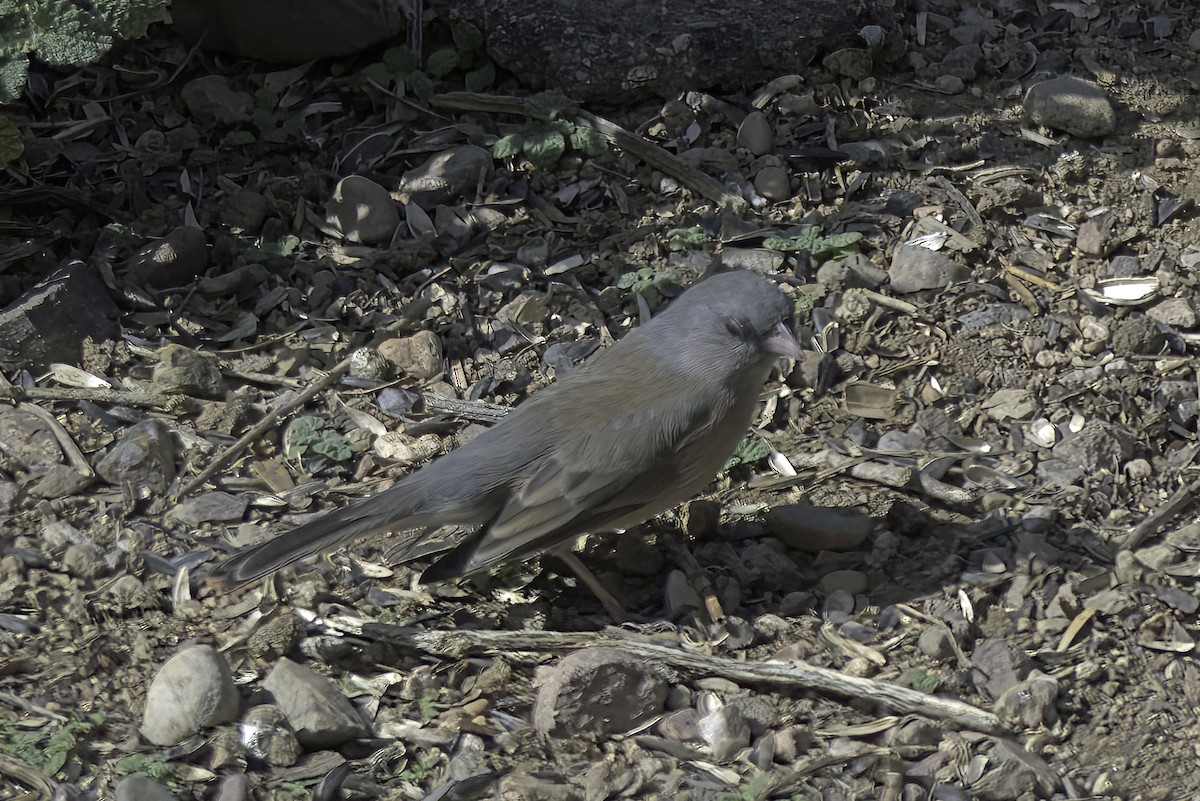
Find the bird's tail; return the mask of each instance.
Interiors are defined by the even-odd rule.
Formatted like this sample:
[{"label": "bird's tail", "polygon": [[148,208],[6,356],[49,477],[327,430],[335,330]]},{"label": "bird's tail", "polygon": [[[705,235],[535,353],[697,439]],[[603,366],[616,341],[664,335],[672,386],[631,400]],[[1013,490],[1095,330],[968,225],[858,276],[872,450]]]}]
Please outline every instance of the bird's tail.
[{"label": "bird's tail", "polygon": [[210,574],[233,586],[239,586],[260,578],[309,556],[330,551],[343,544],[373,534],[417,528],[425,525],[424,516],[398,508],[395,487],[358,503],[338,509],[275,538],[244,550],[216,566]]}]

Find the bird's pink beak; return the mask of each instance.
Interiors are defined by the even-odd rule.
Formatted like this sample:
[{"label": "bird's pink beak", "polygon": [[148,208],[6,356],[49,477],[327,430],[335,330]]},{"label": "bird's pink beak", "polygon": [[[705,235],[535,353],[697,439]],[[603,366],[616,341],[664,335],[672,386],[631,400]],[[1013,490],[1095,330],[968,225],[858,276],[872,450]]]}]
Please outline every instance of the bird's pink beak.
[{"label": "bird's pink beak", "polygon": [[774,355],[788,357],[794,359],[801,359],[803,355],[802,349],[792,330],[784,321],[774,327],[766,336],[763,341],[764,350]]}]

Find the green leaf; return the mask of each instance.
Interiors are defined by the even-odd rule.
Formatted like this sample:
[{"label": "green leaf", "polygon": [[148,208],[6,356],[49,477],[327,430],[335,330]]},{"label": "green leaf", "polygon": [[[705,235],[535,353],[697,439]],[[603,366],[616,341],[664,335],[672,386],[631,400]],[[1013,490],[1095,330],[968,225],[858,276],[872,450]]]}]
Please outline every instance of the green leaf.
[{"label": "green leaf", "polygon": [[666,270],[656,271],[651,278],[651,284],[657,289],[666,293],[673,287],[677,286],[679,278],[673,271]]},{"label": "green leaf", "polygon": [[598,131],[589,125],[575,124],[570,134],[570,144],[574,150],[588,157],[596,157],[608,152],[608,140]]},{"label": "green leaf", "polygon": [[505,160],[514,157],[521,152],[524,145],[524,137],[519,134],[513,133],[500,138],[492,145],[491,152],[494,159],[501,160]]},{"label": "green leaf", "polygon": [[841,258],[858,252],[857,244],[863,239],[861,232],[849,232],[827,237],[822,235],[816,226],[807,226],[798,233],[788,238],[771,237],[764,240],[764,246],[769,249],[786,252],[807,252],[815,258],[823,258],[828,257]]},{"label": "green leaf", "polygon": [[617,286],[619,288],[632,290],[636,293],[641,292],[645,289],[654,286],[656,282],[656,271],[651,268],[639,268],[638,270],[625,273],[618,279]]},{"label": "green leaf", "polygon": [[150,25],[165,20],[167,4],[167,0],[92,0],[92,6],[118,36],[124,39],[133,39],[143,37]]},{"label": "green leaf", "polygon": [[261,133],[272,131],[277,127],[275,115],[269,111],[261,109],[255,109],[251,114],[249,122]]},{"label": "green leaf", "polygon": [[726,472],[736,466],[752,464],[768,456],[770,452],[769,446],[759,438],[755,436],[747,436],[737,447],[733,455],[726,464],[722,472]]},{"label": "green leaf", "polygon": [[426,101],[433,95],[433,83],[429,76],[421,71],[415,71],[405,76],[405,80],[412,96],[422,101]]},{"label": "green leaf", "polygon": [[808,226],[792,237],[769,237],[764,242],[764,246],[768,249],[785,252],[806,252],[813,253],[822,239],[816,226]]},{"label": "green leaf", "polygon": [[804,316],[810,313],[818,304],[822,299],[821,295],[814,293],[802,293],[796,296],[794,303],[794,309],[796,314],[800,316]]},{"label": "green leaf", "polygon": [[300,245],[301,240],[294,235],[288,234],[277,240],[264,241],[261,247],[262,251],[270,256],[281,257],[291,256]]},{"label": "green leaf", "polygon": [[857,244],[863,237],[862,232],[847,232],[842,234],[821,238],[812,252],[814,256],[831,256],[835,258],[842,258],[858,252]]},{"label": "green leaf", "polygon": [[824,238],[827,246],[833,249],[840,249],[848,247],[857,243],[862,240],[863,236],[862,232],[848,232]]},{"label": "green leaf", "polygon": [[696,226],[689,228],[678,228],[667,230],[666,239],[668,250],[673,251],[694,250],[703,248],[708,243],[708,236],[700,226]]},{"label": "green leaf", "polygon": [[10,0],[0,0],[0,59],[6,59],[12,57],[25,57],[34,47],[34,35],[30,19]]},{"label": "green leaf", "polygon": [[366,66],[362,69],[361,74],[364,80],[371,81],[385,88],[389,87],[393,80],[394,72],[384,63],[380,62],[376,62]]},{"label": "green leaf", "polygon": [[906,677],[913,688],[919,691],[927,694],[935,692],[940,686],[942,682],[941,678],[918,668],[914,668],[907,673]]},{"label": "green leaf", "polygon": [[774,237],[768,237],[763,242],[764,248],[771,250],[783,252],[790,252],[798,250],[795,240],[790,238]]},{"label": "green leaf", "polygon": [[15,101],[20,98],[23,89],[26,83],[29,65],[28,57],[24,55],[16,55],[0,61],[0,103],[6,103]]},{"label": "green leaf", "polygon": [[485,61],[481,66],[466,73],[464,79],[464,88],[469,92],[482,92],[488,89],[494,83],[496,76],[495,68],[491,61]]},{"label": "green leaf", "polygon": [[347,440],[339,434],[331,432],[312,446],[313,452],[326,457],[334,461],[346,461],[352,457],[353,452]]},{"label": "green leaf", "polygon": [[230,132],[227,136],[222,138],[221,143],[221,147],[240,147],[254,144],[257,140],[256,136],[250,131],[246,130],[236,130]]},{"label": "green leaf", "polygon": [[574,104],[567,96],[556,90],[549,90],[530,96],[526,101],[529,116],[533,119],[548,123],[560,116],[562,112],[573,108]]},{"label": "green leaf", "polygon": [[284,436],[285,455],[290,459],[300,459],[319,439],[326,424],[323,418],[313,415],[304,415],[294,419],[285,429]]},{"label": "green leaf", "polygon": [[383,63],[394,73],[408,73],[417,69],[418,65],[415,56],[407,46],[388,48],[382,55]]},{"label": "green leaf", "polygon": [[458,52],[450,48],[443,48],[431,54],[428,59],[426,67],[428,73],[437,78],[447,75],[459,66],[460,62]]},{"label": "green leaf", "polygon": [[455,24],[452,30],[452,36],[457,50],[464,53],[477,51],[482,47],[484,40],[482,32],[470,22],[460,21]]},{"label": "green leaf", "polygon": [[812,253],[819,247],[823,238],[820,233],[818,228],[814,226],[809,226],[802,229],[801,232],[793,237],[802,250],[807,250]]},{"label": "green leaf", "polygon": [[111,48],[112,38],[101,29],[95,17],[72,4],[67,0],[47,0],[32,6],[31,20],[35,36],[34,49],[39,58],[50,66],[82,66],[96,61]]},{"label": "green leaf", "polygon": [[279,105],[279,97],[278,93],[265,87],[257,89],[254,93],[255,108],[273,111]]},{"label": "green leaf", "polygon": [[527,137],[522,151],[533,165],[543,169],[551,169],[558,161],[566,150],[566,139],[561,132],[554,130],[547,130]]}]

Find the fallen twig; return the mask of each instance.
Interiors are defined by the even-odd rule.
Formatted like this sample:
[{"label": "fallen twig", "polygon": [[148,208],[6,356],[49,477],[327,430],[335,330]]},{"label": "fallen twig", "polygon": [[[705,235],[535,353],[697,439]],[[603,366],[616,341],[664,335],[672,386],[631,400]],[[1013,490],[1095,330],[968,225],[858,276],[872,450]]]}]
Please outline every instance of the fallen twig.
[{"label": "fallen twig", "polygon": [[15,758],[0,753],[0,776],[10,777],[16,783],[30,788],[42,798],[49,799],[55,796],[59,784],[35,768]]},{"label": "fallen twig", "polygon": [[690,653],[679,648],[650,642],[642,635],[611,629],[601,633],[532,631],[435,630],[415,631],[396,626],[346,618],[324,619],[327,624],[362,637],[383,641],[443,656],[461,657],[471,653],[527,651],[569,651],[598,646],[618,647],[634,655],[664,663],[676,668],[703,674],[720,676],[737,682],[760,683],[807,689],[848,698],[871,700],[900,712],[915,713],[951,722],[958,726],[985,733],[1005,733],[1005,728],[994,714],[961,701],[931,695],[908,688],[870,679],[845,675],[837,671],[796,662],[770,661],[753,664],[728,658]]},{"label": "fallen twig", "polygon": [[120,405],[169,412],[178,410],[182,404],[188,403],[191,399],[181,395],[171,395],[135,392],[102,388],[27,388],[15,385],[0,386],[0,399],[16,401],[68,401],[73,402],[88,401],[100,404]]},{"label": "fallen twig", "polygon": [[1193,501],[1200,489],[1200,478],[1180,488],[1163,504],[1151,513],[1129,533],[1119,546],[1119,550],[1131,550],[1137,547],[1148,537]]},{"label": "fallen twig", "polygon": [[[741,196],[726,189],[721,183],[667,151],[609,120],[582,110],[575,110],[564,114],[592,127],[618,148],[675,179],[688,189],[721,206],[736,207],[746,204]],[[526,99],[466,92],[452,92],[432,96],[429,101],[432,106],[456,110],[473,111],[529,116],[530,107]]]},{"label": "fallen twig", "polygon": [[441,414],[449,414],[468,420],[476,422],[494,423],[504,418],[511,411],[511,407],[497,404],[491,404],[478,401],[468,401],[432,395],[422,395],[424,406],[429,411]]},{"label": "fallen twig", "polygon": [[227,465],[239,454],[277,424],[279,420],[292,411],[303,406],[311,399],[334,383],[349,369],[352,357],[347,357],[337,364],[323,377],[298,394],[289,402],[273,409],[204,468],[199,474],[173,495],[173,501],[194,491]]}]

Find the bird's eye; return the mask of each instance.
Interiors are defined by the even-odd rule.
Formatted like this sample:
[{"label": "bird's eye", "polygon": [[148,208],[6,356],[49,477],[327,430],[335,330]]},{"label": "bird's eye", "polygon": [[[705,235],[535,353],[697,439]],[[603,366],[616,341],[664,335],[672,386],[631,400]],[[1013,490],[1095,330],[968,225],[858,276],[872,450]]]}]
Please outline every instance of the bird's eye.
[{"label": "bird's eye", "polygon": [[750,334],[750,329],[744,321],[734,318],[726,319],[725,325],[729,333],[738,338],[748,338]]}]

